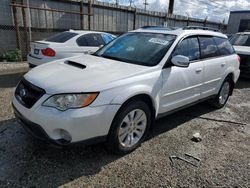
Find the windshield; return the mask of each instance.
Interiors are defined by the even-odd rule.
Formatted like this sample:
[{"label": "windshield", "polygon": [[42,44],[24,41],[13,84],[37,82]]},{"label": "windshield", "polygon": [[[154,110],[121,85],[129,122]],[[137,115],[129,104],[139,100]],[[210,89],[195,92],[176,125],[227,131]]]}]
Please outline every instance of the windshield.
[{"label": "windshield", "polygon": [[135,64],[149,66],[153,66],[158,64],[164,56],[174,41],[176,37],[175,35],[162,34],[156,33],[141,33],[131,32],[133,33],[128,33],[121,36],[116,39],[95,53],[94,55],[125,62]]},{"label": "windshield", "polygon": [[230,39],[230,43],[233,45],[238,46],[250,46],[250,35],[248,34],[237,34],[231,37],[233,38]]}]

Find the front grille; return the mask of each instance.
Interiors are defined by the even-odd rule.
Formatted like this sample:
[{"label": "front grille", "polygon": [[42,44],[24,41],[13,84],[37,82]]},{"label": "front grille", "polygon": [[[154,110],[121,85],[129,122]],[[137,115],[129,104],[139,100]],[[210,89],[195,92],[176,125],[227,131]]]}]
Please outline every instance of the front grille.
[{"label": "front grille", "polygon": [[45,90],[42,89],[32,84],[26,80],[24,79],[22,79],[18,85],[15,92],[15,96],[19,102],[27,108],[31,108],[45,93]]}]

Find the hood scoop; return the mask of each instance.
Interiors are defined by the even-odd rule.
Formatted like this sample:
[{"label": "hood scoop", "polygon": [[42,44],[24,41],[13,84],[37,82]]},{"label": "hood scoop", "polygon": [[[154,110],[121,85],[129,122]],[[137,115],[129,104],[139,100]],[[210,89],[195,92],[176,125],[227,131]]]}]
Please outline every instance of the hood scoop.
[{"label": "hood scoop", "polygon": [[65,61],[65,64],[76,67],[81,69],[85,69],[87,67],[85,65],[72,61]]}]

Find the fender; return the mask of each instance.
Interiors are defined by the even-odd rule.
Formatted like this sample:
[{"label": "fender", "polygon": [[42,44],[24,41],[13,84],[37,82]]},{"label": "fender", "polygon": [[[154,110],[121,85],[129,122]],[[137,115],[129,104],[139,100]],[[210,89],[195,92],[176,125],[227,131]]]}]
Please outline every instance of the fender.
[{"label": "fender", "polygon": [[230,66],[231,67],[228,67],[222,76],[220,81],[217,87],[216,92],[217,93],[218,93],[223,82],[228,75],[231,74],[233,75],[233,79],[234,83],[236,83],[239,77],[240,71],[235,72],[235,68]]},{"label": "fender", "polygon": [[125,89],[127,90],[122,90],[110,103],[111,104],[117,104],[121,105],[131,98],[141,94],[145,94],[149,96],[150,97],[154,108],[156,112],[156,116],[158,113],[159,106],[160,92],[158,92],[162,90],[153,89],[147,85],[134,85],[132,86]]}]

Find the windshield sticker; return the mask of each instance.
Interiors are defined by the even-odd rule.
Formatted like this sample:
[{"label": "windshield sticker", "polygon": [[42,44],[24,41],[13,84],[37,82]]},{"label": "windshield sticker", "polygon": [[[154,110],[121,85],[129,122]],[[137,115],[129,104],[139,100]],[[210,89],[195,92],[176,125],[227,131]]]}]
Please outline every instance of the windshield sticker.
[{"label": "windshield sticker", "polygon": [[156,38],[151,38],[149,41],[149,42],[157,44],[166,45],[170,42],[162,39]]}]

